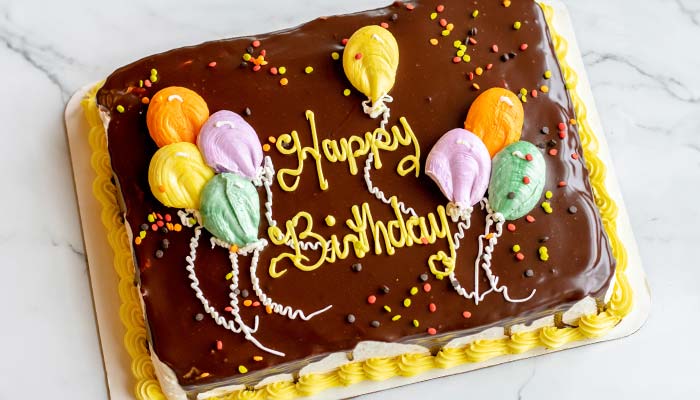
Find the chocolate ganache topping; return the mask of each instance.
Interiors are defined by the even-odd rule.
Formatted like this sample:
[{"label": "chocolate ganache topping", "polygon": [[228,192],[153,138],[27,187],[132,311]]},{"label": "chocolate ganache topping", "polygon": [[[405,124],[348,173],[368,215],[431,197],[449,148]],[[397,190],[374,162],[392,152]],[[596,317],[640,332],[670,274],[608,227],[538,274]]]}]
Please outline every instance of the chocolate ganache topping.
[{"label": "chocolate ganache topping", "polygon": [[[616,269],[590,186],[572,106],[541,9],[534,1],[513,1],[507,8],[499,1],[426,0],[349,15],[320,18],[293,29],[270,34],[210,42],[144,58],[113,73],[98,93],[98,105],[109,113],[108,140],[112,167],[121,192],[126,221],[135,237],[133,248],[150,337],[154,351],[175,373],[182,387],[195,391],[223,382],[252,384],[271,374],[294,371],[326,354],[351,350],[361,341],[418,343],[434,349],[457,336],[496,326],[508,326],[565,310],[586,296],[602,299]],[[257,274],[262,289],[278,302],[309,313],[332,304],[332,308],[307,321],[269,313],[254,293],[249,273],[250,257],[239,257],[241,269],[238,291],[241,317],[250,325],[257,315],[261,323],[254,337],[266,346],[285,353],[284,357],[266,353],[242,336],[220,326],[204,312],[185,270],[193,229],[178,225],[177,210],[164,207],[151,193],[148,178],[149,162],[158,148],[148,132],[146,117],[149,99],[161,88],[183,86],[202,96],[211,112],[233,110],[255,129],[276,170],[297,168],[297,154],[282,154],[275,138],[296,131],[303,147],[314,146],[307,111],[313,111],[317,140],[361,137],[379,127],[379,119],[369,118],[360,105],[367,97],[353,89],[342,68],[343,41],[361,27],[375,24],[389,29],[398,43],[400,55],[388,125],[404,130],[400,117],[410,125],[420,147],[420,174],[398,175],[397,165],[415,150],[411,146],[381,153],[382,168],[372,170],[373,184],[412,207],[418,216],[427,216],[448,201],[424,171],[426,155],[444,133],[462,127],[474,98],[490,87],[504,87],[524,99],[524,122],[521,139],[536,145],[546,162],[545,194],[528,216],[508,222],[493,253],[492,269],[513,298],[525,298],[536,292],[527,302],[508,302],[500,293],[491,293],[478,303],[460,296],[447,278],[438,280],[429,270],[428,258],[439,251],[449,252],[446,239],[397,248],[375,255],[372,231],[366,231],[373,250],[359,258],[355,252],[306,272],[284,259],[276,264],[277,277],[268,269],[274,257],[294,251],[287,246],[270,244],[260,253]],[[313,231],[324,238],[352,233],[344,221],[353,219],[351,209],[367,203],[374,221],[396,221],[396,212],[367,192],[362,169],[366,155],[357,158],[358,173],[352,174],[347,162],[320,161],[329,188],[321,190],[314,160],[307,157],[295,191],[283,191],[276,179],[272,185],[273,211],[281,229],[302,210],[312,215]],[[195,262],[201,290],[213,306],[222,311],[229,305],[229,252],[209,246],[210,234],[203,230]],[[474,262],[487,213],[476,205],[471,216],[471,225],[459,249],[455,274],[465,289],[475,286]],[[262,217],[257,237],[269,240],[266,220]],[[312,263],[320,257],[318,250],[303,251]],[[259,188],[261,211],[266,198],[264,188]],[[489,288],[486,277],[479,275],[480,287]],[[301,221],[297,234],[307,227]],[[452,234],[457,226],[449,222]]]}]

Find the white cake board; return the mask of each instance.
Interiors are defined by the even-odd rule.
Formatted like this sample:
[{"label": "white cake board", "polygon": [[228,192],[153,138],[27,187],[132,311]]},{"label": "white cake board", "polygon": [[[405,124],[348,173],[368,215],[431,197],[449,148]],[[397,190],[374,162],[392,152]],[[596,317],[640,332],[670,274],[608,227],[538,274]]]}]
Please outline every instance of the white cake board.
[{"label": "white cake board", "polygon": [[[136,383],[131,371],[131,359],[123,343],[125,331],[119,316],[121,302],[118,292],[118,277],[113,267],[114,256],[101,221],[101,206],[93,195],[92,188],[95,175],[90,163],[92,152],[88,142],[89,126],[79,103],[94,83],[77,91],[68,102],[65,112],[65,119],[87,259],[108,390],[111,399],[122,399],[133,398]],[[559,1],[548,0],[555,10],[555,29],[569,42],[568,62],[578,75],[577,92],[586,105],[588,122],[599,142],[598,156],[606,166],[606,185],[610,195],[619,208],[617,224],[618,234],[628,254],[627,274],[634,293],[634,309],[609,334],[602,338],[572,342],[555,350],[540,348],[522,354],[497,357],[481,363],[468,363],[448,369],[436,369],[411,377],[397,377],[378,382],[366,381],[351,386],[328,389],[309,399],[334,399],[351,397],[491,366],[599,342],[622,338],[636,332],[647,320],[650,308],[650,294],[636,243],[611,160],[606,139],[600,121],[567,10]]]}]

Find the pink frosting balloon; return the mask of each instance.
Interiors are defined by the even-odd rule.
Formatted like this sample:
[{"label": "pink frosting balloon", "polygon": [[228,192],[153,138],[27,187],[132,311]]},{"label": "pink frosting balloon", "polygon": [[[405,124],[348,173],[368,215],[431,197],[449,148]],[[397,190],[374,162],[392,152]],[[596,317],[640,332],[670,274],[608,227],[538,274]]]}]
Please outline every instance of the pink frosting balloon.
[{"label": "pink frosting balloon", "polygon": [[425,173],[436,182],[442,192],[450,201],[460,205],[472,206],[479,202],[484,196],[488,187],[491,170],[491,160],[489,152],[483,142],[474,134],[464,129],[458,128],[448,132],[441,137],[431,150],[426,160]]},{"label": "pink frosting balloon", "polygon": [[230,111],[224,110],[212,114],[202,127],[197,139],[197,144],[207,164],[218,173],[232,172],[252,180],[256,176],[258,167],[262,166],[263,156],[263,151],[257,133],[240,115]]}]

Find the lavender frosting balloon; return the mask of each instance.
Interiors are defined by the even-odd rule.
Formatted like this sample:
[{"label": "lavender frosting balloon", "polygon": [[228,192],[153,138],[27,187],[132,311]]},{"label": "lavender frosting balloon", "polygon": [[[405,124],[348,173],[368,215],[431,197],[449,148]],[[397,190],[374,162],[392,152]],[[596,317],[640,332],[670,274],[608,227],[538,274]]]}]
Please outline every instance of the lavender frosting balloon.
[{"label": "lavender frosting balloon", "polygon": [[254,129],[239,115],[231,111],[223,110],[212,114],[202,127],[198,136],[197,143],[206,163],[218,173],[231,172],[252,180],[256,176],[258,167],[262,166],[263,152],[259,139]]},{"label": "lavender frosting balloon", "polygon": [[491,158],[485,145],[477,136],[467,130],[458,128],[450,131],[443,135],[434,146],[427,157],[425,171],[428,176],[435,181],[444,195],[452,202],[461,207],[470,207],[479,202],[484,196],[488,187],[491,170]]}]

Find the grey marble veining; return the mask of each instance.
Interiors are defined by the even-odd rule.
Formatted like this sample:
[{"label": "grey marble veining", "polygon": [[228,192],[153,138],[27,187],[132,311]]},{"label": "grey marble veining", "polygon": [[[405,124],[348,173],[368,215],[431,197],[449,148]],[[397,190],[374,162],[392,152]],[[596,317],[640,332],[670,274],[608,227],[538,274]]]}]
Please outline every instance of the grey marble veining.
[{"label": "grey marble veining", "polygon": [[[148,54],[214,39],[285,28],[319,16],[383,6],[389,0],[303,1],[208,2],[170,1],[83,2],[75,0],[57,2],[0,0],[0,111],[2,150],[0,161],[0,209],[5,210],[0,229],[1,279],[0,284],[0,400],[20,398],[32,390],[31,398],[99,399],[106,396],[69,158],[62,120],[62,110],[71,93],[86,83],[102,79],[115,68]],[[700,265],[697,249],[700,221],[700,100],[700,0],[583,1],[567,0],[591,83],[652,290],[653,302],[651,319],[639,333],[624,340],[595,345],[367,396],[368,399],[445,398],[581,399],[588,398],[698,398],[697,347]]]}]

